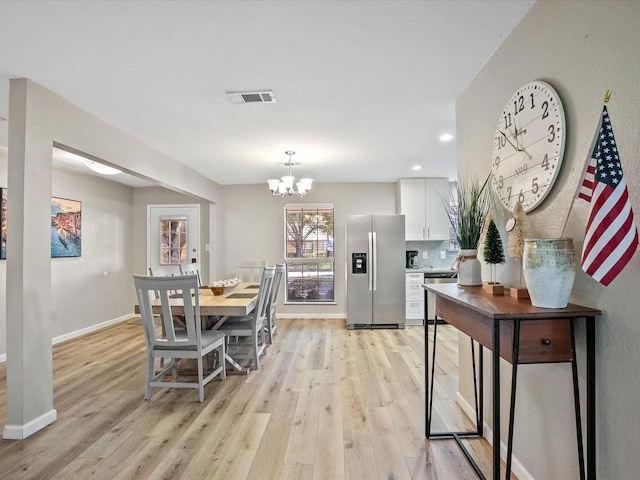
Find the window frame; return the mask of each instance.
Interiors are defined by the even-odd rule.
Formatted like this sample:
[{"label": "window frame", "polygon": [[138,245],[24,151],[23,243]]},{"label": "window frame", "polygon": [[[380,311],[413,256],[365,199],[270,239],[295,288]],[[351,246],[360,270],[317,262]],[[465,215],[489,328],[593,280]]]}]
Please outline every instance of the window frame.
[{"label": "window frame", "polygon": [[[284,303],[290,305],[336,305],[335,289],[336,281],[335,256],[335,208],[334,203],[286,203],[283,209],[283,242],[285,270],[284,275],[285,286],[284,293]],[[332,232],[329,236],[331,241],[332,252],[331,256],[323,257],[288,257],[288,250],[289,241],[288,232],[288,211],[297,209],[308,210],[331,209],[333,216],[333,227]],[[323,301],[315,300],[309,301],[289,298],[289,271],[290,265],[303,264],[321,264],[331,263],[332,275],[331,279],[333,295],[331,300]],[[303,251],[307,251],[309,244],[313,242],[304,240],[302,247]]]}]

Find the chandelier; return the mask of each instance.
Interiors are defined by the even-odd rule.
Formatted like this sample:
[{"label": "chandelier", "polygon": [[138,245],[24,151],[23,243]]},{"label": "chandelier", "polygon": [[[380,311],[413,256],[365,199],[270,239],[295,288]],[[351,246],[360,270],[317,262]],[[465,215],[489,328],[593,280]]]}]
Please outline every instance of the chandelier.
[{"label": "chandelier", "polygon": [[297,189],[294,189],[294,185],[295,177],[291,175],[291,167],[296,164],[292,161],[291,156],[295,154],[294,150],[285,152],[289,157],[287,163],[283,164],[289,168],[289,174],[278,179],[267,179],[269,189],[274,196],[278,195],[282,197],[286,195],[291,196],[295,194],[301,197],[307,195],[311,187],[312,179],[310,178],[303,178],[295,184]]}]

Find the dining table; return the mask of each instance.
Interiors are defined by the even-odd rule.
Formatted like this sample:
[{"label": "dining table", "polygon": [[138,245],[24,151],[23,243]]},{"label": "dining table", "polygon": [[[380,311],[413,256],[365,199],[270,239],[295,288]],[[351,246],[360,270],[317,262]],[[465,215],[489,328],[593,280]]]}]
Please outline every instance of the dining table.
[{"label": "dining table", "polygon": [[[207,329],[208,317],[218,317],[209,329],[218,329],[231,316],[245,316],[250,314],[256,306],[260,284],[252,282],[241,282],[236,286],[229,289],[220,295],[214,295],[209,287],[203,285],[199,290],[199,300],[202,329]],[[172,315],[177,316],[184,316],[184,306],[179,294],[170,299]],[[248,374],[250,370],[242,366],[225,351],[225,360],[238,372]],[[152,302],[153,314],[161,314],[161,308],[160,299]],[[135,313],[139,314],[139,305],[135,304]]]}]

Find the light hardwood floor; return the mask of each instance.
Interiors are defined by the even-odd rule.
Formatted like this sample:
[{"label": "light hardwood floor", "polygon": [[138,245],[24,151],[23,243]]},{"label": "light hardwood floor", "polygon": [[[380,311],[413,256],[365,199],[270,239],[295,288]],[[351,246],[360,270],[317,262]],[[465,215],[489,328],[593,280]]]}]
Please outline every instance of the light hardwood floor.
[{"label": "light hardwood floor", "polygon": [[[330,480],[471,479],[476,477],[452,440],[424,441],[424,336],[422,327],[408,327],[403,330],[346,330],[344,320],[295,320],[279,320],[278,332],[264,359],[262,370],[212,381],[205,389],[205,403],[197,402],[197,390],[173,389],[154,389],[151,401],[144,401],[145,343],[141,326],[129,321],[54,347],[54,405],[58,413],[58,421],[23,441],[0,440],[0,478],[13,479],[119,479]],[[471,424],[455,403],[457,383],[457,334],[447,325],[438,329],[439,343],[434,428],[472,428]],[[467,441],[485,474],[490,472],[491,449],[483,439]],[[0,419],[6,420],[6,370],[4,364],[0,365]]]}]

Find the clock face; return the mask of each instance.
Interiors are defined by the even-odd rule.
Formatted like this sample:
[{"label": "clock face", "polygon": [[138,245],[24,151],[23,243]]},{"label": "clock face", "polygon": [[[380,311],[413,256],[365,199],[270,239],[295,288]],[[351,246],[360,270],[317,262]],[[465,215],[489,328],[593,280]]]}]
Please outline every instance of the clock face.
[{"label": "clock face", "polygon": [[515,92],[500,115],[496,128],[493,147],[491,184],[500,201],[509,211],[513,211],[516,201],[520,201],[525,213],[539,205],[551,189],[558,175],[563,157],[566,131],[564,113],[560,98],[550,85],[541,81],[534,81],[524,85]]}]

